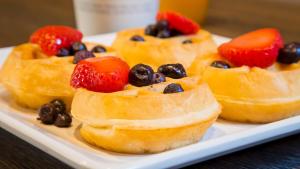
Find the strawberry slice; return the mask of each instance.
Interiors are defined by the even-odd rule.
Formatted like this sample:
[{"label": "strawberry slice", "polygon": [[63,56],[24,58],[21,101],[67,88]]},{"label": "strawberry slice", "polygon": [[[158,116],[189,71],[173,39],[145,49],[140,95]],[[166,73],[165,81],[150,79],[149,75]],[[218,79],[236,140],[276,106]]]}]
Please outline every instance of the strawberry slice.
[{"label": "strawberry slice", "polygon": [[129,67],[127,63],[120,59],[116,57],[109,56],[107,57],[91,58],[80,61],[76,66],[71,77],[71,86],[78,88],[85,88],[92,91],[99,92],[103,92],[107,93],[112,92],[123,90],[124,87],[128,82]]},{"label": "strawberry slice", "polygon": [[245,65],[251,67],[258,67],[265,68],[272,65],[276,61],[279,51],[279,49],[283,47],[283,41],[281,36],[278,30],[273,28],[266,28],[262,29],[247,33],[238,37],[234,39],[229,42],[223,44],[218,48],[219,54],[225,58],[236,66],[240,66]]},{"label": "strawberry slice", "polygon": [[41,48],[43,52],[49,56],[51,56],[56,55],[61,48],[65,48],[68,49],[75,42],[80,42],[83,36],[81,32],[73,28],[66,26],[51,25],[40,28],[36,31],[30,36],[30,42],[38,44]]},{"label": "strawberry slice", "polygon": [[174,29],[186,35],[192,34],[196,34],[199,31],[200,27],[197,23],[190,19],[186,17],[175,12],[171,12],[170,11],[166,12],[159,12],[156,17],[157,21],[166,20],[167,20],[171,29]]}]

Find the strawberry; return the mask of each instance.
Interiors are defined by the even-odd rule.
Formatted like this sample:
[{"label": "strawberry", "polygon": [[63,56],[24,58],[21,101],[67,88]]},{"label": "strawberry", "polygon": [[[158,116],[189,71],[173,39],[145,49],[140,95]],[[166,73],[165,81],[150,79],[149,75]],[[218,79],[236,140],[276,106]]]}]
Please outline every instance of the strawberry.
[{"label": "strawberry", "polygon": [[30,36],[30,42],[33,43],[40,45],[41,48],[43,52],[49,56],[51,56],[56,55],[61,48],[66,48],[68,49],[71,45],[73,43],[79,41],[81,41],[82,37],[83,36],[81,32],[73,28],[67,26],[63,26],[49,25],[51,26],[47,26],[40,28],[36,31]]},{"label": "strawberry", "polygon": [[85,88],[92,91],[99,92],[105,92],[105,93],[118,91],[123,90],[124,87],[128,82],[129,67],[127,63],[120,59],[116,57],[109,56],[107,57],[91,58],[80,61],[76,66],[71,77],[71,86],[78,88]]},{"label": "strawberry", "polygon": [[174,29],[186,35],[192,34],[196,34],[200,28],[200,27],[197,23],[190,19],[179,14],[175,12],[159,12],[156,17],[157,21],[166,20],[168,21],[170,29]]},{"label": "strawberry", "polygon": [[279,49],[283,47],[283,41],[281,36],[278,30],[273,28],[266,28],[262,29],[247,33],[238,37],[234,39],[229,42],[222,44],[218,49],[221,56],[222,56],[235,65],[240,66],[245,65],[251,67],[258,67],[265,68],[272,65],[276,61],[279,51]]}]

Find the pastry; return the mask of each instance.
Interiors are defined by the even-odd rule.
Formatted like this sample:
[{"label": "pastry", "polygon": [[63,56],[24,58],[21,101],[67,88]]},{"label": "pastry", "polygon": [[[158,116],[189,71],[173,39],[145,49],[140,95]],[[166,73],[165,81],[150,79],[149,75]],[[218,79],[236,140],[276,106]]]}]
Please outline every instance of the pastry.
[{"label": "pastry", "polygon": [[[69,109],[75,90],[70,85],[70,77],[77,62],[86,57],[92,57],[104,55],[108,54],[98,53],[103,50],[108,50],[105,52],[112,52],[111,48],[102,45],[91,43],[81,43],[82,34],[75,29],[63,26],[46,26],[33,33],[30,39],[30,43],[26,43],[15,47],[6,60],[1,70],[0,74],[1,82],[7,89],[11,95],[14,101],[25,107],[36,109],[42,105],[56,99],[60,99],[64,101]],[[60,44],[49,44],[55,40]],[[88,52],[87,50],[91,50],[93,52]]]},{"label": "pastry", "polygon": [[203,77],[210,87],[223,108],[220,116],[224,119],[242,122],[263,123],[272,122],[300,114],[300,63],[300,47],[299,43],[293,43],[283,46],[283,42],[279,32],[275,29],[267,28],[251,32],[234,39],[227,43],[225,43],[219,47],[219,58],[215,57],[216,60],[210,62],[211,66],[208,66],[204,72]]},{"label": "pastry", "polygon": [[194,143],[198,141],[217,118],[220,112],[220,106],[215,99],[208,86],[198,77],[186,77],[186,73],[182,66],[177,64],[162,65],[156,73],[149,65],[143,64],[134,65],[129,71],[129,66],[123,61],[114,57],[104,57],[100,58],[92,58],[84,60],[77,65],[72,76],[71,81],[72,86],[78,88],[73,100],[71,114],[77,119],[83,122],[80,131],[80,136],[89,143],[111,151],[126,153],[153,153],[160,152]]},{"label": "pastry", "polygon": [[155,69],[163,64],[174,63],[180,63],[187,69],[188,73],[195,74],[199,72],[190,72],[190,67],[196,60],[199,61],[203,57],[217,52],[217,48],[210,33],[200,28],[198,24],[191,20],[173,12],[165,12],[157,14],[157,23],[146,27],[147,28],[140,28],[124,30],[117,33],[117,37],[113,43],[113,46],[117,52],[118,56],[122,57],[131,67],[137,64],[142,63],[149,65]]}]

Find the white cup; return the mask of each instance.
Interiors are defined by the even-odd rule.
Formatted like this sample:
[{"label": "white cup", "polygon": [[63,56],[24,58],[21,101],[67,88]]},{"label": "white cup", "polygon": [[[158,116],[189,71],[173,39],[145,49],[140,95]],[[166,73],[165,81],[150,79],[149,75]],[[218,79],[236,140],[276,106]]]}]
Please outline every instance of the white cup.
[{"label": "white cup", "polygon": [[82,31],[84,35],[91,35],[103,33],[119,31],[125,28],[142,27],[148,25],[146,24],[154,23],[156,14],[158,9],[159,0],[74,0],[75,14],[78,29]]}]

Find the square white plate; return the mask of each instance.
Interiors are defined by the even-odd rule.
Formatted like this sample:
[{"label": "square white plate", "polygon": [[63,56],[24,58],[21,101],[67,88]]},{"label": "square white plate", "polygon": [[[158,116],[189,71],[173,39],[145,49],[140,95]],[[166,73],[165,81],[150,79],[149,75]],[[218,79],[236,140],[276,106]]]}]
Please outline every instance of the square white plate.
[{"label": "square white plate", "polygon": [[[180,148],[157,154],[145,155],[133,155],[113,153],[89,145],[82,140],[78,134],[79,121],[74,120],[73,127],[66,129],[60,129],[53,126],[48,126],[40,124],[36,119],[36,113],[32,111],[21,108],[10,102],[6,91],[0,85],[0,126],[5,129],[37,147],[57,158],[76,168],[107,168],[111,169],[120,168],[124,169],[128,168],[137,169],[178,167],[206,160],[265,142],[296,133],[300,132],[300,116],[298,116],[272,123],[266,124],[248,124],[236,123],[219,120],[211,127],[200,142]],[[116,34],[106,34],[85,38],[85,41],[99,42],[107,45],[111,44]],[[1,65],[12,48],[4,48],[0,50],[0,65]],[[215,35],[214,38],[218,44],[230,39]]]}]

